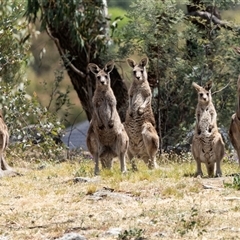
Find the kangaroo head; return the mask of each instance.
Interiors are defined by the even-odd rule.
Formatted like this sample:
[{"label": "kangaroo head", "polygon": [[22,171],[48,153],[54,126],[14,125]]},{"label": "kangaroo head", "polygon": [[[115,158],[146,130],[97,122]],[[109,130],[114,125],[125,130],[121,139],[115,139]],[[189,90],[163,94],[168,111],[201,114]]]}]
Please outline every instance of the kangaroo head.
[{"label": "kangaroo head", "polygon": [[140,82],[142,81],[146,81],[147,79],[147,75],[146,66],[148,63],[148,58],[144,58],[138,63],[140,64],[135,64],[137,63],[133,60],[129,58],[127,60],[128,65],[133,69],[133,73],[134,79]]},{"label": "kangaroo head", "polygon": [[114,62],[112,60],[105,65],[103,69],[100,69],[97,65],[93,63],[89,63],[88,66],[89,70],[95,75],[96,79],[96,84],[100,86],[103,85],[103,86],[110,85],[110,78],[109,73],[113,70],[114,66]]},{"label": "kangaroo head", "polygon": [[197,90],[198,94],[198,101],[199,103],[208,104],[212,99],[211,95],[212,81],[208,81],[210,82],[207,82],[205,86],[203,87],[194,82],[192,83],[193,87]]}]

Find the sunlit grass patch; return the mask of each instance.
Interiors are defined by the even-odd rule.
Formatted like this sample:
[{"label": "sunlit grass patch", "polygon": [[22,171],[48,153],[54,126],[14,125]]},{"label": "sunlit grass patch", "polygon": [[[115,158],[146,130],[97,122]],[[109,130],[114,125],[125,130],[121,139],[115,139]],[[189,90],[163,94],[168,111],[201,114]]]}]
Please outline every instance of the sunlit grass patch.
[{"label": "sunlit grass patch", "polygon": [[165,197],[169,197],[173,196],[177,198],[182,198],[184,194],[183,193],[181,190],[177,189],[177,187],[175,186],[168,186],[164,188],[161,192],[162,196]]},{"label": "sunlit grass patch", "polygon": [[91,160],[83,160],[85,161],[81,161],[78,165],[78,166],[75,167],[75,171],[74,176],[77,177],[93,177],[94,175],[94,162]]},{"label": "sunlit grass patch", "polygon": [[202,189],[202,184],[196,179],[194,179],[188,186],[188,192],[193,193],[199,193]]},{"label": "sunlit grass patch", "polygon": [[93,184],[91,184],[87,186],[87,190],[86,195],[90,195],[94,194],[97,190],[97,186]]}]

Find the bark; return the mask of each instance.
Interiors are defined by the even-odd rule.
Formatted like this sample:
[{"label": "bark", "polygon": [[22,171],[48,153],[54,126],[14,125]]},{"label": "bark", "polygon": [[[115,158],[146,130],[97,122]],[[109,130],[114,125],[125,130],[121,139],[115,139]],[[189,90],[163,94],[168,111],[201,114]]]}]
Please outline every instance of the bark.
[{"label": "bark", "polygon": [[[88,63],[92,62],[100,66],[104,65],[102,61],[98,56],[94,58],[95,50],[96,46],[93,44],[90,46],[88,46],[84,49],[74,43],[69,36],[70,36],[67,23],[57,30],[49,24],[49,30],[47,31],[49,35],[54,41],[57,47],[65,66],[69,76],[72,84],[76,92],[89,121],[91,120],[92,116],[92,98],[94,93],[95,87],[95,77],[89,73],[87,69]],[[125,116],[126,110],[128,106],[128,93],[127,88],[118,71],[116,66],[111,73],[111,85],[114,93],[117,100],[117,109],[120,115],[121,121],[125,121]]]}]

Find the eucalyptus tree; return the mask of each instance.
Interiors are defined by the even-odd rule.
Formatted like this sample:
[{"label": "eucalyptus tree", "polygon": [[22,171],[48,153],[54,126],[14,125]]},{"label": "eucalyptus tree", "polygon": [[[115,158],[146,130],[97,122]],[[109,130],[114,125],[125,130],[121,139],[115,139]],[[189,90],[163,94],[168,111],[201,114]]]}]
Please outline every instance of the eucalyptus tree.
[{"label": "eucalyptus tree", "polygon": [[[228,127],[231,113],[234,109],[235,103],[235,82],[240,69],[238,52],[235,47],[240,44],[238,27],[234,28],[234,23],[229,24],[217,14],[233,5],[233,1],[227,0],[191,0],[187,1],[169,0],[160,1],[152,0],[136,0],[131,2],[131,6],[128,14],[129,22],[123,30],[114,32],[114,38],[119,44],[118,59],[125,58],[131,54],[147,55],[150,60],[149,69],[149,80],[153,93],[153,107],[158,127],[158,134],[162,136],[164,148],[182,141],[186,133],[190,131],[194,122],[194,113],[196,104],[194,94],[191,85],[193,81],[203,83],[209,79],[213,80],[214,101],[219,118],[219,126]],[[109,49],[112,43],[110,29],[114,28],[114,24],[109,28],[106,1],[98,0],[94,1],[82,0],[58,0],[54,1],[46,0],[28,0],[26,16],[30,22],[35,23],[38,19],[41,24],[41,29],[46,31],[55,43],[62,58],[73,85],[89,120],[91,119],[92,111],[91,101],[96,81],[87,68],[88,63],[92,62],[103,66],[106,61],[111,60]],[[116,67],[111,73],[112,87],[117,100],[117,107],[122,121],[124,122],[128,99],[127,89]],[[236,0],[235,4],[240,2]]]},{"label": "eucalyptus tree", "polygon": [[196,103],[193,97],[194,92],[191,85],[193,81],[198,82],[200,85],[210,79],[215,83],[213,90],[215,93],[213,97],[218,114],[219,126],[228,128],[232,112],[234,111],[235,101],[235,85],[237,77],[240,71],[239,58],[239,54],[235,51],[235,47],[240,45],[239,28],[234,26],[234,23],[229,23],[223,20],[219,14],[222,10],[227,9],[232,5],[232,1],[221,0],[217,1],[183,1],[167,0],[163,1],[147,0],[136,0],[131,5],[128,13],[129,23],[119,35],[122,40],[119,54],[123,57],[136,52],[140,55],[146,55],[150,58],[149,71],[149,81],[152,87],[153,95],[153,106],[158,126],[159,135],[162,135],[163,148],[183,141],[187,133],[191,131],[194,120],[194,114]]},{"label": "eucalyptus tree", "polygon": [[13,83],[20,82],[23,75],[24,69],[28,60],[28,49],[30,45],[27,41],[28,37],[27,25],[25,21],[21,18],[23,15],[24,4],[19,1],[3,1],[0,5],[0,23],[1,27],[0,34],[0,77],[3,82]]},{"label": "eucalyptus tree", "polygon": [[[108,59],[107,52],[108,47],[111,42],[109,30],[109,20],[107,14],[107,10],[106,1],[100,0],[95,1],[83,0],[59,0],[55,1],[47,0],[28,0],[26,16],[29,21],[35,24],[38,19],[41,24],[41,30],[45,30],[55,43],[63,61],[74,88],[76,91],[89,121],[92,116],[92,99],[95,86],[95,78],[89,71],[86,66],[91,62],[101,66],[107,61],[113,59]],[[117,100],[117,108],[122,121],[125,119],[125,112],[127,107],[128,99],[127,88],[116,68],[115,67],[111,73],[111,85]]]},{"label": "eucalyptus tree", "polygon": [[[25,12],[26,3],[20,0],[11,0],[9,1],[2,1],[0,7],[0,23],[1,27],[0,34],[0,107],[3,113],[4,120],[8,127],[10,134],[10,142],[15,144],[9,146],[14,148],[14,151],[10,151],[10,153],[14,152],[15,156],[22,150],[31,149],[36,142],[38,145],[39,155],[44,154],[49,160],[49,154],[60,152],[62,150],[62,146],[56,146],[55,141],[63,127],[61,123],[54,113],[50,113],[47,108],[43,107],[38,101],[37,96],[29,96],[26,89],[29,83],[27,79],[26,72],[30,59],[30,37],[29,26],[26,20],[23,16]],[[43,138],[46,140],[43,145],[39,144]],[[40,141],[35,142],[36,139]]]}]

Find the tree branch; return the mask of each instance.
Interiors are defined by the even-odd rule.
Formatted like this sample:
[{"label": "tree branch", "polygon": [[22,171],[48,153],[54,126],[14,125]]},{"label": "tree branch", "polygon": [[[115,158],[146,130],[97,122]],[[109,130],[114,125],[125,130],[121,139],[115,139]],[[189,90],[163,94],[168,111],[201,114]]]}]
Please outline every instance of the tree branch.
[{"label": "tree branch", "polygon": [[[207,20],[207,23],[213,22],[213,24],[218,25],[222,27],[230,30],[234,30],[233,26],[232,28],[229,23],[220,19],[211,13],[204,11],[193,11],[195,12],[191,12],[186,15],[188,16],[199,17],[203,19]],[[236,28],[236,30],[240,30],[238,29]]]},{"label": "tree branch", "polygon": [[46,30],[51,39],[53,39],[53,40],[55,43],[62,57],[72,69],[72,70],[78,74],[83,78],[87,77],[86,76],[86,74],[85,74],[74,66],[66,56],[63,50],[60,45],[59,40],[57,38],[53,37],[48,27],[46,27]]},{"label": "tree branch", "polygon": [[230,80],[224,87],[219,90],[212,93],[212,95],[213,95],[222,91],[226,88],[228,87],[231,82]]}]

